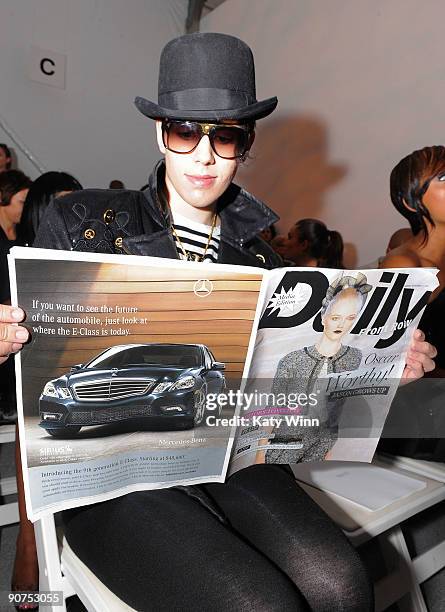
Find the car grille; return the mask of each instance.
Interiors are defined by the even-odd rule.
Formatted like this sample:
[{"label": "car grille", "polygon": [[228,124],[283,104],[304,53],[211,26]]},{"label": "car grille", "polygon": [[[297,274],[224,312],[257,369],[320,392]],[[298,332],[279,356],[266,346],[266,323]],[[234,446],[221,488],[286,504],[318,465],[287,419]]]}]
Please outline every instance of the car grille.
[{"label": "car grille", "polygon": [[124,420],[130,418],[144,417],[151,414],[151,406],[137,406],[120,409],[99,409],[91,411],[73,411],[66,422],[73,425],[80,425],[103,424]]},{"label": "car grille", "polygon": [[115,400],[144,395],[150,391],[156,381],[152,379],[120,378],[110,378],[110,379],[74,384],[72,388],[74,396],[77,400],[82,401],[98,402]]}]

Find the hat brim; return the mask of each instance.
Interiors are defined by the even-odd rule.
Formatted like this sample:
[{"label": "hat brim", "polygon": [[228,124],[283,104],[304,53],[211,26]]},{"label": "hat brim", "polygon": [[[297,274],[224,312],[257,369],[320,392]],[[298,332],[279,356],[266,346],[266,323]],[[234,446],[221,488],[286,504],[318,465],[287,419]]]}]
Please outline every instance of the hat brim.
[{"label": "hat brim", "polygon": [[240,108],[234,109],[206,110],[189,110],[167,109],[141,97],[136,97],[134,103],[138,110],[144,115],[152,119],[166,119],[196,120],[213,122],[226,121],[254,121],[266,117],[274,111],[277,105],[278,101],[276,97],[269,98]]}]

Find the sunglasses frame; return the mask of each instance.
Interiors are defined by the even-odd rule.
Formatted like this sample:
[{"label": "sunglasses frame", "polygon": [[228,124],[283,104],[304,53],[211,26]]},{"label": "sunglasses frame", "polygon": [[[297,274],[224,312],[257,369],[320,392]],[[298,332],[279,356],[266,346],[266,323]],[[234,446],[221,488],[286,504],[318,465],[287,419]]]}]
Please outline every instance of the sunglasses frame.
[{"label": "sunglasses frame", "polygon": [[[253,133],[254,129],[248,125],[201,122],[189,120],[176,120],[164,119],[162,122],[162,138],[165,148],[170,151],[179,154],[188,154],[194,151],[202,140],[203,136],[208,136],[211,147],[214,153],[219,157],[227,160],[242,159],[250,149],[252,142],[251,134]],[[212,139],[215,129],[220,127],[237,129],[246,132],[248,138],[247,139],[245,150],[241,154],[229,157],[223,157],[216,151]],[[174,124],[185,124],[198,125],[200,129],[201,134],[199,139],[195,146],[189,151],[176,151],[170,148],[166,142],[168,138],[168,128]]]}]

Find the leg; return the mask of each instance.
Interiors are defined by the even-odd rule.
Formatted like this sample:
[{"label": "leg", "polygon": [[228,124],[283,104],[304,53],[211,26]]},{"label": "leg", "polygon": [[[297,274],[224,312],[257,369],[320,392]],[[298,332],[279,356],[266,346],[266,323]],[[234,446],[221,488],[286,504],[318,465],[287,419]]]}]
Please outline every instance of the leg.
[{"label": "leg", "polygon": [[373,609],[373,593],[371,583],[358,555],[344,535],[312,500],[298,486],[292,474],[282,466],[272,465],[258,465],[240,471],[233,475],[225,485],[214,484],[206,485],[205,489],[229,519],[231,525],[253,545],[275,563],[297,586],[313,610],[318,612],[339,610],[363,612]]},{"label": "leg", "polygon": [[267,612],[308,610],[303,598],[289,579],[260,553],[252,548],[198,502],[174,488],[130,494],[104,503],[64,512],[65,534],[73,550],[108,587],[131,606],[139,610],[181,610],[248,611],[255,610]]}]

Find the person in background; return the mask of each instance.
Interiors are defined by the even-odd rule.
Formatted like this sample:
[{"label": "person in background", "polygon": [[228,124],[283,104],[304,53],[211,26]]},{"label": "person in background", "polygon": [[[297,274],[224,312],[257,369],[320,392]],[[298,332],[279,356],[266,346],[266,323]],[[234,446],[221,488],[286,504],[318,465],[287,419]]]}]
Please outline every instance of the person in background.
[{"label": "person in background", "polygon": [[409,228],[400,228],[394,232],[391,236],[387,246],[386,255],[391,251],[399,247],[405,243],[409,240],[413,238],[413,231]]},{"label": "person in background", "polygon": [[[445,147],[440,145],[427,147],[415,151],[401,160],[391,172],[390,183],[391,200],[398,212],[407,219],[411,227],[411,236],[396,248],[389,252],[381,263],[381,268],[414,267],[434,267],[438,269],[439,286],[433,293],[419,325],[429,339],[434,342],[438,350],[437,361],[441,377],[445,372],[445,340],[443,320],[443,308],[445,304]],[[438,369],[432,375],[438,375]]]},{"label": "person in background", "polygon": [[[445,377],[445,328],[444,323],[445,301],[445,146],[428,146],[413,152],[401,160],[392,170],[390,178],[390,191],[392,203],[400,214],[411,224],[410,236],[385,256],[380,264],[380,268],[419,267],[438,268],[439,286],[432,294],[418,327],[424,332],[427,340],[437,347],[436,368],[425,375],[430,378],[441,379]],[[424,460],[445,461],[444,383],[438,379],[412,385],[398,392],[387,421],[379,448],[384,451]],[[405,430],[407,437],[400,437],[400,424],[406,421],[408,414],[411,418]],[[396,432],[397,437],[391,436],[391,431]]]},{"label": "person in background", "polygon": [[49,204],[53,199],[75,191],[81,190],[82,186],[76,178],[66,172],[54,171],[50,171],[43,174],[36,179],[29,191],[26,199],[25,206],[17,232],[22,244],[32,246],[38,226]]},{"label": "person in background", "polygon": [[120,180],[115,179],[111,181],[109,185],[109,189],[113,189],[118,190],[125,189],[125,187],[124,183]]},{"label": "person in background", "polygon": [[400,161],[391,172],[390,183],[391,199],[394,206],[411,224],[411,237],[401,243],[397,248],[390,250],[382,262],[381,267],[438,267],[439,286],[431,295],[431,303],[445,287],[445,146],[432,146],[415,151]]},{"label": "person in background", "polygon": [[270,243],[271,243],[273,239],[277,236],[277,231],[275,225],[271,225],[260,232],[260,236],[265,242]]},{"label": "person in background", "polygon": [[340,233],[336,231],[328,229],[324,223],[318,220],[309,218],[298,221],[290,230],[286,237],[282,235],[278,236],[272,240],[271,245],[278,254],[285,260],[296,266],[320,267],[335,268],[343,268],[343,240]]},{"label": "person in background", "polygon": [[31,179],[22,172],[18,170],[6,170],[0,174],[0,303],[8,302],[10,297],[9,290],[9,277],[6,257],[11,247],[19,244],[17,232],[17,227],[21,219],[27,194],[32,183]]},{"label": "person in background", "polygon": [[393,233],[390,238],[387,246],[385,255],[378,258],[360,267],[370,269],[376,269],[380,267],[388,254],[393,250],[399,247],[413,237],[413,233],[411,229],[407,228],[400,228]]},{"label": "person in background", "polygon": [[[50,202],[55,198],[60,198],[72,192],[82,190],[82,185],[73,176],[65,172],[55,171],[49,171],[38,177],[33,183],[27,193],[24,210],[17,231],[20,243],[28,246],[32,245],[41,220]],[[39,573],[33,525],[27,518],[24,503],[23,482],[19,438],[16,429],[16,475],[19,494],[19,530],[16,545],[16,553],[11,584],[12,591],[38,591]],[[13,360],[9,360],[8,364],[13,364]],[[20,609],[33,609],[29,607]]]},{"label": "person in background", "polygon": [[11,151],[7,145],[3,143],[0,143],[0,173],[5,171],[11,169],[12,161],[12,156]]},{"label": "person in background", "polygon": [[[17,237],[17,226],[21,218],[25,200],[29,189],[32,183],[31,179],[19,170],[6,170],[0,173],[0,303],[10,303],[9,276],[7,258],[10,248],[21,243]],[[13,359],[0,365],[0,423],[13,423],[16,419],[15,383]]]}]

